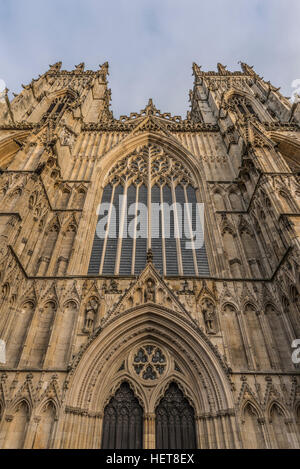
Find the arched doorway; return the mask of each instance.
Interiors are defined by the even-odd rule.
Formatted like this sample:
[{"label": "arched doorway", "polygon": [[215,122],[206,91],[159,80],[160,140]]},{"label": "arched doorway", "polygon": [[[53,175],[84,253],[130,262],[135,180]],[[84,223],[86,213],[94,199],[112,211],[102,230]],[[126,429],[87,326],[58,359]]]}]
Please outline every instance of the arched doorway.
[{"label": "arched doorway", "polygon": [[193,407],[189,403],[176,383],[172,382],[168,388],[156,409],[156,449],[194,449],[197,447],[196,440],[195,419]]},{"label": "arched doorway", "polygon": [[105,408],[104,413],[102,440],[102,449],[141,449],[143,445],[143,410],[133,392],[130,388],[127,382],[123,382],[110,401]]}]

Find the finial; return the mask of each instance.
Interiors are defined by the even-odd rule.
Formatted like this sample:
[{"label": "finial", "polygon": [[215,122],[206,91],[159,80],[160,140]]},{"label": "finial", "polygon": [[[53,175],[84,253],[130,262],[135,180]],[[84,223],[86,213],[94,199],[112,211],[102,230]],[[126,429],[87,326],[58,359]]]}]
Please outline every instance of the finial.
[{"label": "finial", "polygon": [[60,61],[52,65],[49,65],[49,71],[55,72],[59,72],[61,68],[62,64],[62,62]]},{"label": "finial", "polygon": [[77,65],[75,65],[75,71],[78,72],[82,72],[84,71],[85,63],[83,62]]},{"label": "finial", "polygon": [[146,114],[148,115],[152,115],[156,109],[153,103],[153,100],[150,98],[149,97],[148,103],[145,109]]},{"label": "finial", "polygon": [[253,66],[249,66],[249,65],[243,62],[239,61],[240,64],[242,69],[245,74],[252,75],[252,76],[256,74],[255,73],[253,69]]},{"label": "finial", "polygon": [[226,66],[225,66],[220,63],[217,64],[218,72],[221,74],[226,74],[227,72],[226,68],[228,67]]},{"label": "finial", "polygon": [[195,74],[199,74],[201,71],[201,66],[198,66],[194,61],[192,66],[193,70],[194,75]]},{"label": "finial", "polygon": [[101,65],[99,65],[99,67],[101,71],[102,72],[106,74],[108,74],[109,65],[107,61],[105,62]]},{"label": "finial", "polygon": [[147,263],[153,263],[153,252],[151,248],[149,250],[148,248],[147,255]]}]

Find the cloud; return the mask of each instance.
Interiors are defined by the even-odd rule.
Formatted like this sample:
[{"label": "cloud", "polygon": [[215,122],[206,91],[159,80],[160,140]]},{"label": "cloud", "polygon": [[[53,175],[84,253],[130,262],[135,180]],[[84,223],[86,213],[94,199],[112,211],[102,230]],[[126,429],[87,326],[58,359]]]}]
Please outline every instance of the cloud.
[{"label": "cloud", "polygon": [[185,115],[188,108],[188,91],[192,86],[191,66],[194,60],[205,70],[216,69],[216,62],[227,64],[228,69],[239,69],[237,61],[242,60],[255,66],[256,71],[277,86],[281,86],[283,94],[291,96],[292,92],[291,82],[300,77],[299,26],[300,1],[296,0],[212,0],[208,1],[187,0],[113,0],[109,2],[102,0],[1,0],[0,5],[0,76],[11,90],[17,92],[21,90],[21,83],[27,83],[47,69],[49,64],[59,60],[63,60],[63,68],[72,69],[76,63],[84,61],[88,69],[95,69],[107,59],[110,64],[110,86],[112,90],[112,108],[116,116],[139,110],[144,107],[149,97],[153,98],[156,105],[164,112]]}]

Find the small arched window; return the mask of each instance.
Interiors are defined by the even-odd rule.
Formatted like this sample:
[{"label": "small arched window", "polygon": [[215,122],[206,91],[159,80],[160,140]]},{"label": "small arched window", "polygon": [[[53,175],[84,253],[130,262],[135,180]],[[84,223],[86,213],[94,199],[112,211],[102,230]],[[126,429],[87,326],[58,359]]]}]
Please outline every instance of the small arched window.
[{"label": "small arched window", "polygon": [[54,119],[55,121],[59,119],[61,117],[67,106],[70,103],[74,100],[74,97],[69,93],[65,93],[65,94],[55,98],[50,104],[48,108],[41,118],[40,123],[43,124],[50,118]]},{"label": "small arched window", "polygon": [[246,97],[239,95],[234,95],[230,100],[230,104],[233,108],[234,111],[241,117],[247,117],[254,116],[258,118],[260,120],[259,116],[257,114],[253,108],[252,103],[251,105],[249,101]]}]

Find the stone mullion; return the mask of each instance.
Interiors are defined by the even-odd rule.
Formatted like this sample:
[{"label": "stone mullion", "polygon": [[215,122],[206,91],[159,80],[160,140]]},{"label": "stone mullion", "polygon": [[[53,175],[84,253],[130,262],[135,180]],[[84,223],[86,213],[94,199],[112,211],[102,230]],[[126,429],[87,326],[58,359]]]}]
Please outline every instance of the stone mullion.
[{"label": "stone mullion", "polygon": [[136,186],[136,207],[134,220],[135,225],[134,226],[133,241],[132,256],[131,275],[134,275],[135,268],[135,264],[136,246],[136,237],[137,219],[137,206],[139,198],[139,191],[140,187],[138,186]]},{"label": "stone mullion", "polygon": [[148,167],[147,188],[147,206],[148,226],[147,247],[147,252],[150,248],[151,250],[152,242],[152,222],[151,215],[152,217],[151,200],[151,195],[152,197],[151,188],[151,182],[152,184],[151,177],[151,158],[150,151],[148,151]]},{"label": "stone mullion", "polygon": [[[198,267],[196,253],[195,248],[194,241],[192,238],[192,229],[193,231],[192,225],[191,214],[189,209],[185,210],[184,209],[183,218],[184,221],[183,226],[184,224],[183,229],[185,229],[186,222],[185,217],[186,212],[187,214],[189,228],[189,232],[191,237],[191,239],[190,243],[192,244],[193,248],[192,247],[195,275],[197,276],[199,275],[198,271]],[[186,186],[184,186],[184,190],[185,202],[187,205],[189,202],[186,189]],[[197,204],[194,210],[198,210]],[[201,228],[204,230],[204,227]],[[196,219],[197,221],[197,217],[196,215]],[[185,206],[188,207],[188,205]],[[193,211],[193,206],[192,209]]]},{"label": "stone mullion", "polygon": [[[178,217],[177,208],[173,211],[174,219],[174,234],[176,242],[177,257],[178,263],[178,274],[182,276],[183,274],[183,267],[181,253],[180,239],[178,236],[180,232],[179,229]],[[175,207],[176,207],[176,196],[174,184],[174,182],[172,179],[171,186],[172,201]]]},{"label": "stone mullion", "polygon": [[[123,200],[122,202],[121,213],[119,213],[119,226],[118,241],[116,253],[115,267],[115,271],[114,274],[117,275],[119,274],[120,262],[121,258],[122,246],[123,242],[124,226],[126,223],[126,230],[128,230],[128,226],[127,224],[128,220],[127,205],[127,199],[128,181],[127,181],[124,187]],[[128,233],[126,233],[127,237]]]},{"label": "stone mullion", "polygon": [[160,192],[161,212],[161,226],[162,246],[163,266],[163,275],[166,276],[167,274],[166,252],[165,241],[165,236],[164,215],[163,196],[163,186],[160,186]]},{"label": "stone mullion", "polygon": [[101,276],[102,272],[104,263],[106,248],[110,230],[111,217],[113,206],[113,205],[115,190],[117,186],[114,185],[112,189],[111,199],[110,202],[110,206],[108,216],[108,220],[106,228],[105,238],[103,243],[103,247],[101,259],[100,264],[99,273]]},{"label": "stone mullion", "polygon": [[149,413],[144,415],[144,449],[155,449],[156,445],[155,436],[155,424],[156,418],[155,413]]}]

